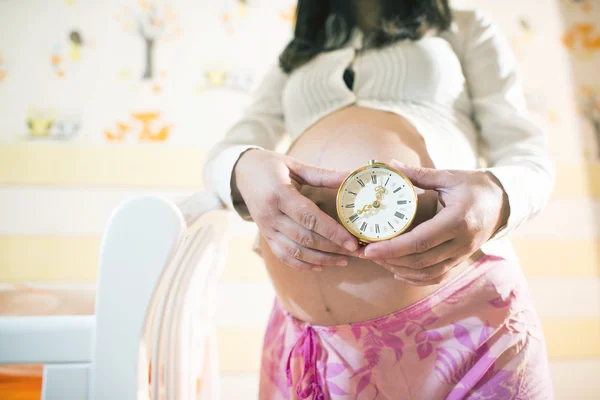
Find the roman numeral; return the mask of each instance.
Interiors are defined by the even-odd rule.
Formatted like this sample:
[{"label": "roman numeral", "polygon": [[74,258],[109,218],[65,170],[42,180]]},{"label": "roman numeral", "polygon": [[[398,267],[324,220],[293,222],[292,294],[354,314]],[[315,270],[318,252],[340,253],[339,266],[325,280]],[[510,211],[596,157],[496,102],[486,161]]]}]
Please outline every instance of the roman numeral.
[{"label": "roman numeral", "polygon": [[400,187],[396,188],[393,192],[393,193],[397,193],[398,191],[402,189],[402,187]]},{"label": "roman numeral", "polygon": [[358,179],[358,183],[363,187],[365,187],[365,183],[360,179]]},{"label": "roman numeral", "polygon": [[398,203],[396,204],[403,205],[407,204],[407,200],[400,200],[396,202]]},{"label": "roman numeral", "polygon": [[376,175],[371,175],[371,179],[373,184],[376,185],[377,183],[377,179]]},{"label": "roman numeral", "polygon": [[399,212],[396,212],[394,215],[398,218],[400,219],[404,219],[405,216],[403,216],[405,215]]},{"label": "roman numeral", "polygon": [[348,193],[356,196],[357,194],[357,193],[350,191],[348,191]]},{"label": "roman numeral", "polygon": [[363,222],[363,223],[360,228],[361,231],[364,231],[365,230],[367,226],[367,222]]},{"label": "roman numeral", "polygon": [[379,224],[375,224],[375,231],[377,234],[380,233]]},{"label": "roman numeral", "polygon": [[394,230],[395,230],[394,226],[389,222],[388,221],[388,225]]},{"label": "roman numeral", "polygon": [[388,177],[384,185],[385,186],[387,186],[387,182],[388,183],[390,178]]},{"label": "roman numeral", "polygon": [[355,204],[353,203],[349,204],[347,204],[346,203],[345,208],[354,208]]},{"label": "roman numeral", "polygon": [[350,216],[350,221],[353,222],[354,222],[360,217],[356,214],[352,214],[354,215]]}]

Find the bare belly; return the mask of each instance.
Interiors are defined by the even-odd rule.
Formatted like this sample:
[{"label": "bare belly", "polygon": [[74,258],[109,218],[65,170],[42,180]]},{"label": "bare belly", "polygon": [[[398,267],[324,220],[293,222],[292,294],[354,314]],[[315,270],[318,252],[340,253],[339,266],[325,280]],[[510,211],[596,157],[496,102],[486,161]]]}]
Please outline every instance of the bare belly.
[{"label": "bare belly", "polygon": [[[261,251],[280,302],[293,315],[299,319],[318,325],[332,325],[369,320],[396,311],[421,299],[437,289],[440,285],[417,287],[394,279],[391,273],[375,263],[357,258],[351,258],[347,267],[325,267],[322,272],[296,270],[278,261],[265,241],[261,239]],[[433,163],[429,157],[422,137],[409,122],[396,114],[353,106],[331,114],[308,129],[293,145],[287,154],[304,162],[327,168],[350,171],[365,165],[371,159],[386,162],[395,159],[414,166],[434,167]],[[302,192],[327,213],[337,219],[335,203],[336,190],[305,187]],[[419,190],[419,206],[414,226],[434,216],[437,208],[437,192]],[[452,270],[450,274],[455,275],[465,269],[468,264],[462,264]]]}]

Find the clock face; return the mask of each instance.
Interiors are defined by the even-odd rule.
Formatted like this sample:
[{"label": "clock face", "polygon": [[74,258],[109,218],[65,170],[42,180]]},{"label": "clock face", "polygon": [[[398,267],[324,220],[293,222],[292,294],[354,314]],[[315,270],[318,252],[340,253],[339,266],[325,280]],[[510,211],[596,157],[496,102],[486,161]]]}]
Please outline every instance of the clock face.
[{"label": "clock face", "polygon": [[416,212],[417,200],[416,193],[410,181],[399,172],[381,164],[360,169],[350,175],[342,184],[338,192],[337,201],[338,216],[343,225],[355,236],[364,241],[371,242],[389,239],[405,231],[410,225]]}]

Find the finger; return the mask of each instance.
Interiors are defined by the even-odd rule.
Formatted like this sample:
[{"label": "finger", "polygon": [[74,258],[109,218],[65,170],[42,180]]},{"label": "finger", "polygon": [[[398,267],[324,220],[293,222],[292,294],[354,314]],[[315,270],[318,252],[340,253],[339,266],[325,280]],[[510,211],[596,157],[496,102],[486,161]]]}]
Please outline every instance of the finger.
[{"label": "finger", "polygon": [[273,253],[279,261],[283,263],[299,270],[310,271],[322,271],[322,266],[312,264],[304,262],[298,259],[291,256],[283,250],[281,246],[274,240],[266,239]]},{"label": "finger", "polygon": [[392,167],[397,169],[406,175],[412,182],[416,186],[420,188],[434,190],[442,188],[446,188],[456,186],[460,181],[453,171],[447,170],[438,170],[429,168],[417,167],[411,167],[396,160],[392,160],[390,164]]},{"label": "finger", "polygon": [[306,263],[322,266],[346,266],[348,263],[348,258],[343,256],[332,254],[310,249],[299,245],[279,231],[275,236],[275,240],[279,246],[288,256]]},{"label": "finger", "polygon": [[431,219],[417,226],[411,231],[402,234],[390,240],[373,243],[366,246],[364,253],[364,258],[374,258],[387,259],[396,258],[416,253],[423,253],[434,248],[439,245],[453,239],[456,235],[456,228],[459,224],[457,216],[452,208],[446,207]]},{"label": "finger", "polygon": [[316,204],[300,194],[297,190],[290,188],[282,193],[282,198],[279,204],[280,210],[306,229],[313,231],[334,243],[351,251],[358,250],[358,244],[356,240],[342,225],[338,223],[331,217],[322,211]]},{"label": "finger", "polygon": [[295,178],[299,180],[303,184],[317,187],[338,188],[346,177],[348,176],[349,172],[332,170],[302,163],[292,158],[286,158],[286,164]]},{"label": "finger", "polygon": [[435,265],[459,253],[463,245],[456,240],[450,240],[439,245],[423,253],[416,253],[405,256],[384,260],[388,263],[395,266],[400,266],[415,269],[423,269]]},{"label": "finger", "polygon": [[282,213],[278,218],[278,222],[276,225],[277,230],[298,244],[304,247],[325,252],[356,256],[358,256],[357,252],[352,252],[336,244],[322,236],[298,224],[288,216]]}]

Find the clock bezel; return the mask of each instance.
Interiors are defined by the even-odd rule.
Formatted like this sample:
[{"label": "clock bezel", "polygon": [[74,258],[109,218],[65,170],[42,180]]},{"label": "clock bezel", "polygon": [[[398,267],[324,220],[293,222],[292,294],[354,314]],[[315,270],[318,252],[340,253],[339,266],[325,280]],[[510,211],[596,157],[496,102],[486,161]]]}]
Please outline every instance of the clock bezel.
[{"label": "clock bezel", "polygon": [[[365,244],[378,242],[392,239],[406,232],[411,226],[417,213],[418,201],[418,196],[414,186],[410,179],[405,174],[383,162],[374,162],[357,169],[350,173],[343,181],[338,189],[336,197],[336,208],[339,222],[346,228],[346,230],[358,239],[360,243]],[[410,218],[407,224],[400,230],[384,238],[372,238],[364,235],[359,232],[354,233],[354,230],[345,220],[342,213],[341,200],[341,195],[344,187],[347,182],[360,173],[370,169],[385,169],[393,172],[402,177],[407,183],[414,196],[415,203],[414,208],[415,211]]]}]

